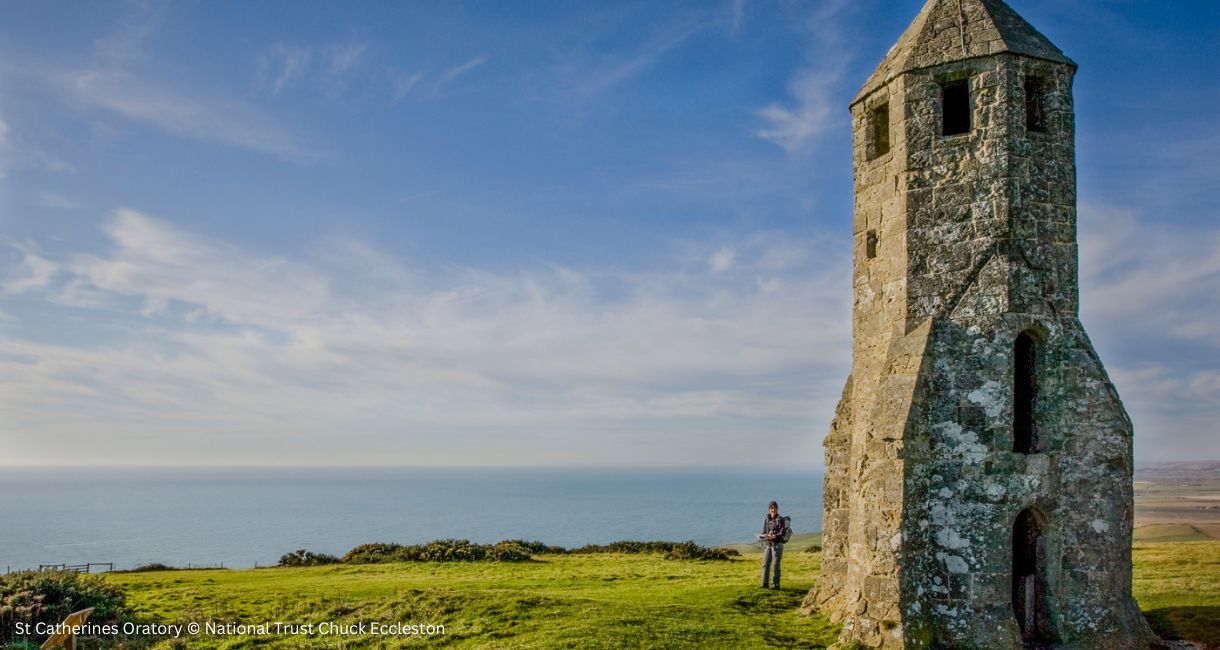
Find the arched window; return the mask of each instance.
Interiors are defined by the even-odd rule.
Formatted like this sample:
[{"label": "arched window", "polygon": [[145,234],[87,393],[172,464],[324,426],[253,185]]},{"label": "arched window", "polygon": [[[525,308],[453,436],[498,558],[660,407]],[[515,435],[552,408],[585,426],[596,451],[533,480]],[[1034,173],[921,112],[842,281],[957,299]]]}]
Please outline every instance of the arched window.
[{"label": "arched window", "polygon": [[1016,339],[1014,346],[1014,368],[1013,385],[1014,395],[1013,418],[1013,430],[1014,452],[1029,454],[1041,451],[1037,433],[1037,428],[1034,416],[1037,396],[1037,387],[1036,366],[1037,358],[1036,341],[1028,332],[1022,332]]},{"label": "arched window", "polygon": [[1045,541],[1044,528],[1037,513],[1032,508],[1021,511],[1014,524],[1012,538],[1012,608],[1023,639],[1027,643],[1046,643],[1054,640],[1047,605],[1045,566]]}]

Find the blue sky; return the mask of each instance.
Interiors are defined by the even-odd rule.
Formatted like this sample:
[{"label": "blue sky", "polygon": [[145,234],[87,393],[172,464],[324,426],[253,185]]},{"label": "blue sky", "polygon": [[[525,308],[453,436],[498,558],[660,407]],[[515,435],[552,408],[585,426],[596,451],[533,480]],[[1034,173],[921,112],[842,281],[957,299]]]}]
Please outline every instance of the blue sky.
[{"label": "blue sky", "polygon": [[[820,445],[849,363],[851,168],[847,103],[923,3],[918,1],[682,3],[7,3],[0,27],[0,464],[821,465]],[[1137,460],[1220,457],[1220,232],[1214,195],[1220,180],[1220,11],[1215,3],[1027,0],[1011,4],[1081,65],[1077,86],[1083,319],[1135,421]]]}]

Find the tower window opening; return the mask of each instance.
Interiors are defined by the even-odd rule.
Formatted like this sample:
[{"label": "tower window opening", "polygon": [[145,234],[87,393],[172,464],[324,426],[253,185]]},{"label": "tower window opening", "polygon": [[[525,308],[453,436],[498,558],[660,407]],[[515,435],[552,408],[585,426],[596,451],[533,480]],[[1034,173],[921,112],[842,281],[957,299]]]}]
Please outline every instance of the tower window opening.
[{"label": "tower window opening", "polygon": [[1014,452],[1029,454],[1041,451],[1034,414],[1037,395],[1036,360],[1036,342],[1030,334],[1023,332],[1016,339],[1014,346],[1014,373],[1013,377],[1014,395],[1013,428]]},{"label": "tower window opening", "polygon": [[884,155],[890,151],[889,112],[888,104],[874,108],[870,113],[870,143],[869,150],[871,159]]},{"label": "tower window opening", "polygon": [[1026,129],[1033,132],[1047,132],[1046,99],[1046,84],[1043,79],[1036,77],[1027,77],[1024,83],[1025,104],[1026,112]]},{"label": "tower window opening", "polygon": [[871,259],[876,258],[879,240],[877,232],[874,230],[869,230],[866,235],[866,258]]},{"label": "tower window opening", "polygon": [[941,135],[948,136],[968,133],[971,129],[971,118],[969,84],[968,78],[942,83],[941,90],[943,130]]},{"label": "tower window opening", "polygon": [[1042,644],[1054,641],[1047,607],[1045,535],[1043,527],[1036,513],[1031,509],[1026,509],[1019,514],[1014,524],[1012,538],[1012,609],[1020,630],[1023,641],[1027,644]]}]

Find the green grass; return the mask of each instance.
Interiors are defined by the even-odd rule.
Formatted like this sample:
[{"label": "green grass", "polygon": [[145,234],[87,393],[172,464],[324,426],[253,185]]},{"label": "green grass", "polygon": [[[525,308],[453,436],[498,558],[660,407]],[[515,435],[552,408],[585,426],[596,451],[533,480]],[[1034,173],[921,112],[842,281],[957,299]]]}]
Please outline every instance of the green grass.
[{"label": "green grass", "polygon": [[[107,578],[128,590],[130,603],[149,620],[167,622],[216,620],[244,622],[399,621],[445,625],[446,634],[427,642],[448,647],[551,648],[691,647],[823,647],[837,638],[837,629],[822,619],[800,616],[795,610],[813,582],[819,559],[816,554],[795,552],[784,557],[785,585],[780,591],[758,590],[758,559],[746,557],[725,561],[669,561],[657,555],[602,554],[540,557],[527,563],[416,563],[277,569],[111,574]],[[183,643],[163,642],[158,647],[299,648],[302,640],[271,635],[261,638],[193,638]],[[378,647],[379,639],[331,637],[329,647]],[[422,643],[422,638],[401,640],[401,646]]]},{"label": "green grass", "polygon": [[[601,554],[539,557],[527,563],[417,563],[228,571],[157,572],[106,576],[129,591],[129,601],[146,620],[168,622],[216,620],[245,622],[398,621],[445,625],[446,635],[428,640],[336,637],[310,640],[281,636],[208,638],[161,641],[158,648],[202,648],[393,647],[423,644],[451,647],[543,648],[700,647],[718,648],[821,647],[833,642],[839,630],[822,618],[801,616],[795,610],[816,576],[821,554],[804,552],[817,538],[803,537],[790,542],[784,558],[785,588],[779,592],[759,590],[756,546],[742,545],[743,557],[728,561],[667,561],[656,555]],[[1220,647],[1220,542],[1138,544],[1134,550],[1136,596],[1158,633],[1168,638],[1185,638]]]},{"label": "green grass", "polygon": [[1137,543],[1133,550],[1134,570],[1134,593],[1143,611],[1156,632],[1164,638],[1185,639],[1204,643],[1206,647],[1220,647],[1220,541],[1197,541],[1166,543]]}]

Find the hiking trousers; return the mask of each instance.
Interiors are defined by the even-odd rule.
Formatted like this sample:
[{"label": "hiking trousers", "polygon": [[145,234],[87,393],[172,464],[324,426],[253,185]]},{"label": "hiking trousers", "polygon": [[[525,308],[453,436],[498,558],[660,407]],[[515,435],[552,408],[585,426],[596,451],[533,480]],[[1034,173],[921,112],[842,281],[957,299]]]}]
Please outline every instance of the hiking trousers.
[{"label": "hiking trousers", "polygon": [[779,589],[780,577],[780,564],[783,552],[783,543],[767,543],[764,549],[762,568],[761,585],[764,588],[768,586],[768,574],[771,572],[772,562],[774,566],[771,586],[776,589]]}]

